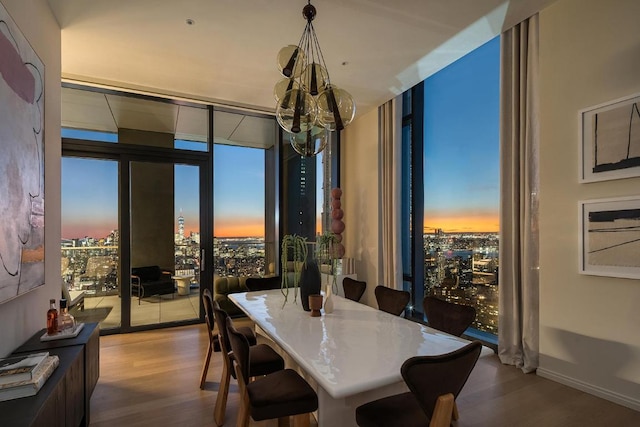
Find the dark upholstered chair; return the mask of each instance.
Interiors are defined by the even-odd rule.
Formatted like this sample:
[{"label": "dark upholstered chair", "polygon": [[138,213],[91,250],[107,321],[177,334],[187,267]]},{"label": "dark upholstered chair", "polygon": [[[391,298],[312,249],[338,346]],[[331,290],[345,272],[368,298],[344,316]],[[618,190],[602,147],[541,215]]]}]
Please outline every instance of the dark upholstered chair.
[{"label": "dark upholstered chair", "polygon": [[280,289],[281,285],[281,281],[280,276],[271,276],[269,277],[248,277],[245,283],[247,288],[251,291],[259,291],[275,289]]},{"label": "dark upholstered chair", "polygon": [[[204,289],[202,296],[202,300],[205,313],[205,319],[209,340],[209,344],[202,371],[200,383],[200,388],[204,389],[212,352],[220,352],[221,348],[219,340],[219,334],[214,331],[216,326],[214,318],[213,305],[214,304],[212,295],[210,289]],[[248,327],[239,327],[238,330],[246,336],[251,345],[255,345],[257,341],[255,334],[252,328]]]},{"label": "dark upholstered chair", "polygon": [[246,286],[246,277],[242,276],[238,277],[231,276],[227,277],[215,277],[214,282],[213,291],[214,299],[226,313],[233,317],[237,317],[244,316],[244,312],[239,308],[229,299],[229,295],[235,293],[247,292],[249,290]]},{"label": "dark upholstered chair", "polygon": [[475,341],[457,350],[446,354],[434,356],[419,356],[406,359],[401,368],[401,374],[410,391],[376,400],[360,406],[356,410],[356,422],[361,427],[449,427],[452,419],[458,419],[457,410],[455,406],[455,399],[461,391],[476,363],[481,351],[482,345],[479,341]]},{"label": "dark upholstered chair", "polygon": [[[232,363],[235,356],[232,351],[227,332],[227,324],[233,322],[228,314],[220,307],[214,299],[212,304],[215,322],[218,328],[219,338],[223,359],[223,369],[214,410],[214,420],[218,426],[223,425],[231,376],[236,376]],[[252,376],[261,376],[284,369],[284,361],[282,357],[266,344],[255,344],[251,346],[246,333],[238,331],[234,328],[243,337],[249,347],[249,360],[247,365],[250,370]]]},{"label": "dark upholstered chair", "polygon": [[398,290],[379,285],[374,290],[379,309],[386,312],[400,316],[405,309],[410,299],[410,293],[406,291]]},{"label": "dark upholstered chair", "polygon": [[133,293],[138,296],[138,304],[140,304],[140,299],[156,295],[172,294],[175,298],[175,285],[172,278],[172,272],[167,270],[161,269],[158,265],[154,266],[134,267],[131,271],[131,288]]},{"label": "dark upholstered chair", "polygon": [[317,395],[310,385],[295,371],[291,369],[280,370],[249,382],[249,377],[255,377],[256,373],[252,369],[250,352],[251,348],[244,336],[235,329],[232,322],[228,318],[227,323],[227,333],[233,350],[236,372],[240,389],[240,405],[237,426],[248,426],[251,417],[256,421],[271,419],[278,419],[278,427],[289,426],[289,416],[295,416],[294,422],[296,426],[310,426],[310,413],[318,409],[318,399]]},{"label": "dark upholstered chair", "polygon": [[360,281],[347,277],[343,278],[343,286],[345,298],[358,302],[362,296],[366,289],[366,281]]},{"label": "dark upholstered chair", "polygon": [[427,318],[428,324],[431,327],[456,336],[461,336],[471,324],[475,320],[476,312],[475,308],[471,306],[457,304],[448,302],[431,296],[426,296],[423,301],[424,312]]}]

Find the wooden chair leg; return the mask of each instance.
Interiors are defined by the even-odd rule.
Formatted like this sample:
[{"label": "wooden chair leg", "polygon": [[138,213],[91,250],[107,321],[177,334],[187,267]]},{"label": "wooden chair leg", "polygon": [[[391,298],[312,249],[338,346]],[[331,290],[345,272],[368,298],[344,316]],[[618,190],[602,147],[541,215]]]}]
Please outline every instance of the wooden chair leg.
[{"label": "wooden chair leg", "polygon": [[223,365],[223,369],[215,404],[214,413],[214,420],[218,426],[223,426],[224,420],[226,410],[226,406],[229,389],[231,375],[229,369],[226,362]]},{"label": "wooden chair leg", "polygon": [[439,396],[437,400],[434,408],[433,415],[430,422],[429,427],[450,427],[453,412],[454,402],[454,397],[452,393],[447,393],[447,394]]},{"label": "wooden chair leg", "polygon": [[241,372],[237,371],[238,378],[237,379],[240,390],[240,398],[238,416],[236,426],[239,427],[249,427],[250,417],[251,419],[250,408],[250,404],[248,395]]},{"label": "wooden chair leg", "polygon": [[310,427],[310,419],[311,415],[310,413],[307,413],[303,414],[299,414],[294,416],[293,419],[293,423],[294,427]]},{"label": "wooden chair leg", "polygon": [[239,427],[248,427],[250,422],[250,412],[248,399],[242,399],[238,413],[238,416],[236,426]]},{"label": "wooden chair leg", "polygon": [[207,353],[203,366],[200,383],[200,389],[204,389],[205,384],[208,371],[212,354],[213,350],[213,344],[211,340],[210,339]]},{"label": "wooden chair leg", "polygon": [[459,415],[456,402],[454,400],[453,409],[452,418],[457,421],[459,419]]}]

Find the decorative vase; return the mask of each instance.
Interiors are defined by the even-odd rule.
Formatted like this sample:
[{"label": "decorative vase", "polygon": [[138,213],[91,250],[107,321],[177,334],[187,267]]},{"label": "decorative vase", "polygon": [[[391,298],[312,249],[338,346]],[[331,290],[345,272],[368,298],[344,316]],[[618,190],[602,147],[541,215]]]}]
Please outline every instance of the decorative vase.
[{"label": "decorative vase", "polygon": [[300,277],[300,295],[303,308],[306,311],[310,311],[309,304],[309,295],[316,294],[320,294],[321,288],[321,276],[317,261],[312,250],[308,251],[306,262],[303,265]]},{"label": "decorative vase", "polygon": [[309,302],[309,306],[311,310],[311,317],[320,317],[321,315],[321,311],[323,303],[323,296],[319,294],[313,294],[308,297]]},{"label": "decorative vase", "polygon": [[325,293],[325,297],[324,308],[325,314],[329,314],[333,312],[334,309],[332,286],[331,284],[327,284]]}]

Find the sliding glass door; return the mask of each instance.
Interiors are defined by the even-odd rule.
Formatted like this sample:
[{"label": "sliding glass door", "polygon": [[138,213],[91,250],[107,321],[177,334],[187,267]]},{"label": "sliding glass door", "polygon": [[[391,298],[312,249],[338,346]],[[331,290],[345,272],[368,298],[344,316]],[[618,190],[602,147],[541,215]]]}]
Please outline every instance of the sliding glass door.
[{"label": "sliding glass door", "polygon": [[129,163],[129,194],[131,297],[130,313],[132,327],[189,320],[199,318],[200,252],[200,167],[196,165],[135,161]]},{"label": "sliding glass door", "polygon": [[72,313],[82,322],[100,322],[102,328],[119,328],[121,323],[119,293],[121,284],[118,276],[120,247],[118,217],[119,202],[118,195],[119,178],[118,173],[118,162],[111,160],[64,157],[62,161],[62,224],[61,259],[62,295],[67,298]]}]

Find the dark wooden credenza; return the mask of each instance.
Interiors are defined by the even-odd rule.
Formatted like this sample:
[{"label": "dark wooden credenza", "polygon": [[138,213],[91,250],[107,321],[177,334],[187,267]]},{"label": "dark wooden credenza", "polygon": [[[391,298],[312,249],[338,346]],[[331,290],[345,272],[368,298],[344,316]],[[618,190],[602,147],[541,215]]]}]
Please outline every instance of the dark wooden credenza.
[{"label": "dark wooden credenza", "polygon": [[97,383],[99,375],[99,323],[86,323],[78,336],[74,338],[43,342],[39,339],[45,332],[45,328],[36,333],[12,354],[19,354],[46,351],[59,357],[60,361],[59,365],[36,395],[18,399],[0,402],[0,425],[6,427],[43,426],[67,427],[90,426],[90,398]]}]

